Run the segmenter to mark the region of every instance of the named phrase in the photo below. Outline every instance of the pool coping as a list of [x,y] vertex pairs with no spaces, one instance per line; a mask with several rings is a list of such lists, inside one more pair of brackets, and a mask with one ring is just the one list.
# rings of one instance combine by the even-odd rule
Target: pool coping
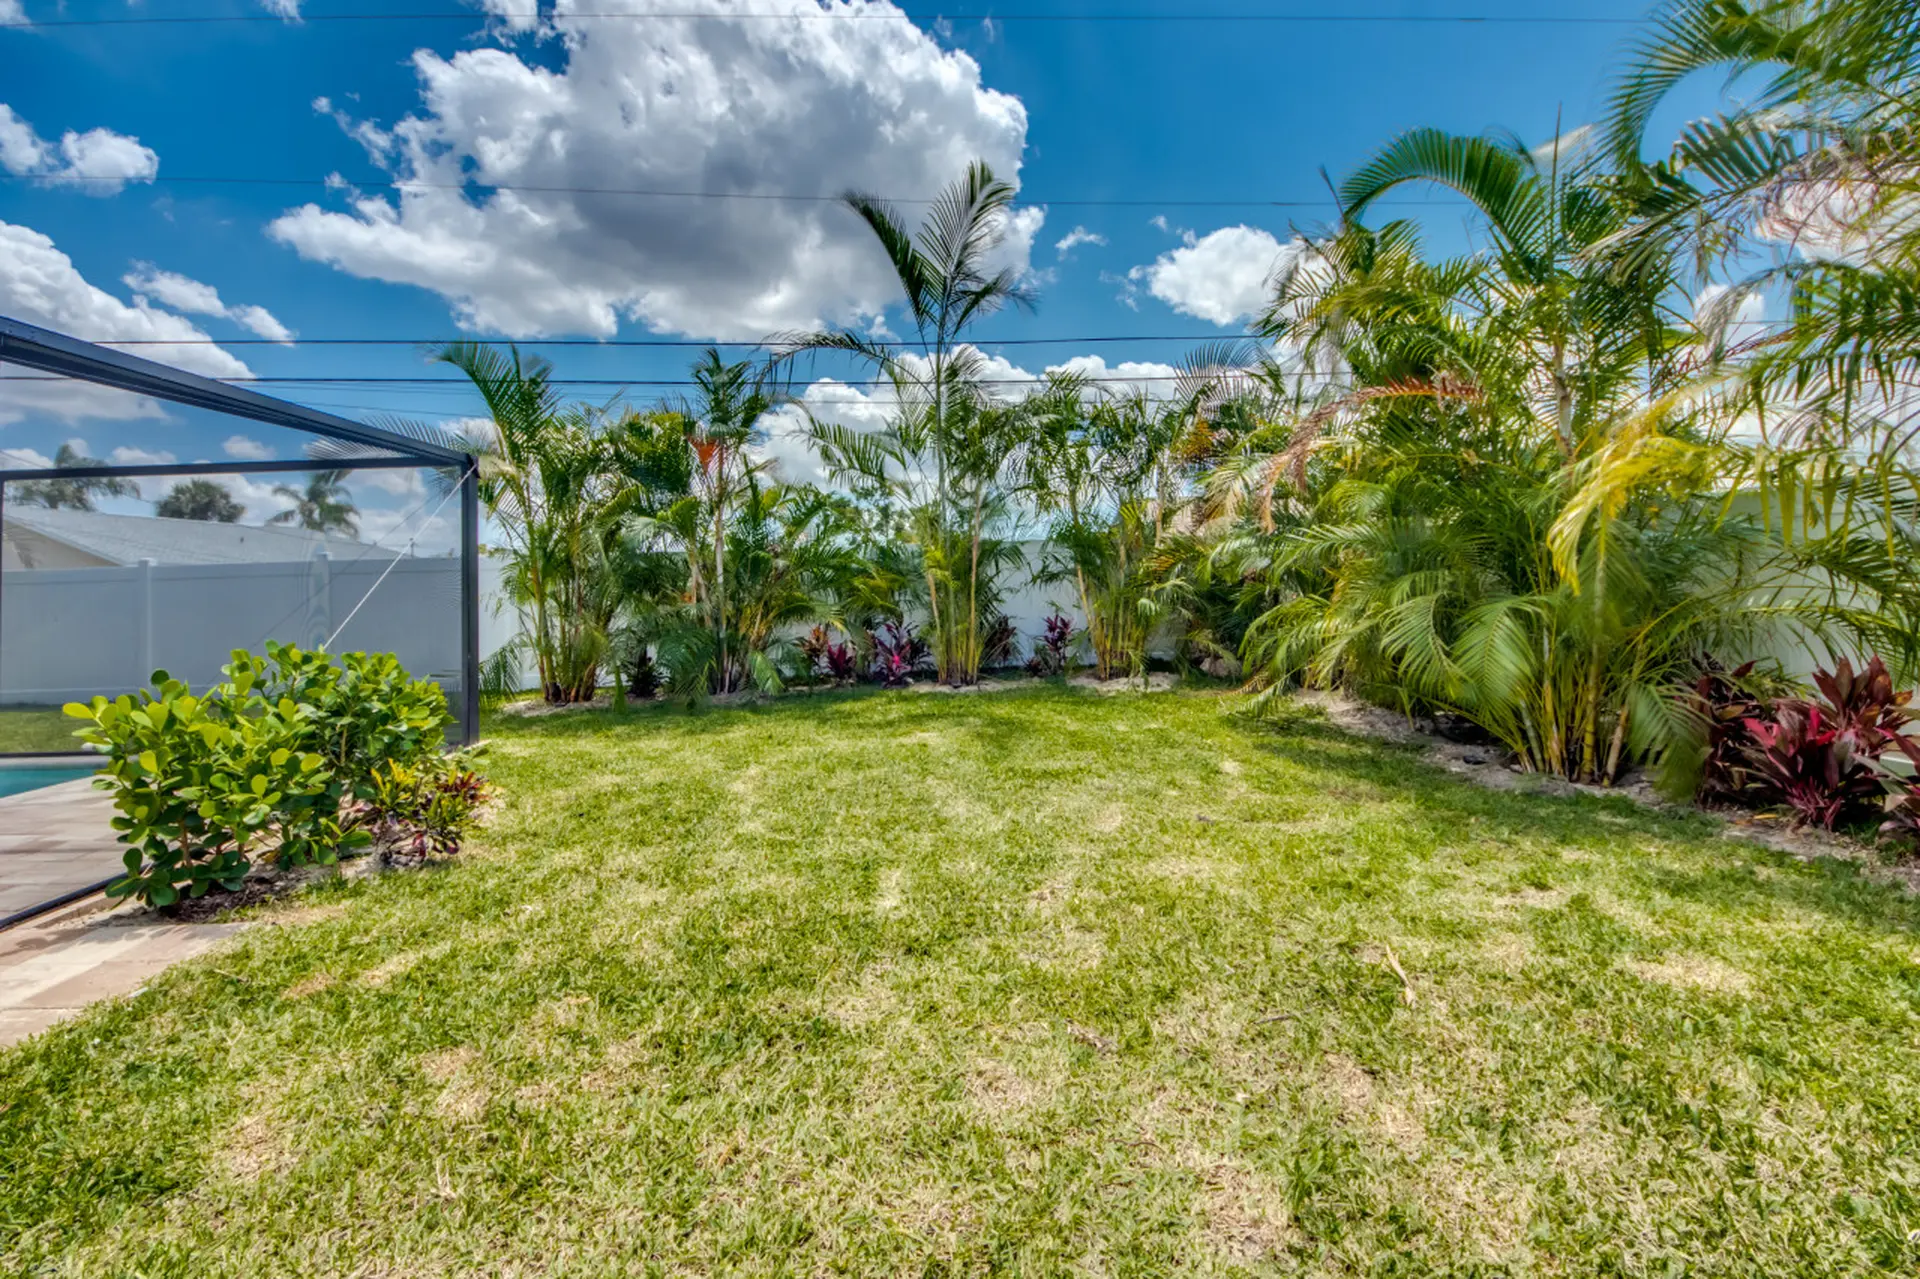
[[106,758],[103,754],[82,752],[51,752],[47,753],[16,753],[0,755],[0,771],[13,770],[89,767],[96,770],[105,764]]

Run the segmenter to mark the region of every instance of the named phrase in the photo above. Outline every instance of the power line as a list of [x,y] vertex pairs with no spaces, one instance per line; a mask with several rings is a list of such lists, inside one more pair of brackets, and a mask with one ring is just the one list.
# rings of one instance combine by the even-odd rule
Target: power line
[[[344,386],[473,387],[473,383],[464,378],[384,376],[366,377],[332,376],[237,376],[210,379],[228,385]],[[682,388],[701,386],[696,379],[594,378],[549,378],[548,386]],[[1193,373],[1127,375],[1112,374],[1079,378],[1084,383],[1134,384],[1144,382],[1178,382],[1197,375]],[[840,387],[893,387],[893,381],[884,378],[842,379],[830,377],[814,381],[829,381]],[[1017,378],[980,378],[982,384],[989,387],[1048,384],[1045,377],[1032,376]],[[0,382],[72,382],[76,380],[58,375],[32,374],[24,375],[0,375]],[[1312,371],[1286,374],[1290,377],[1327,377],[1344,375]]]
[[[122,339],[107,338],[79,339],[117,347],[156,346],[406,346],[431,346],[463,341],[501,341],[524,347],[697,348],[765,349],[779,344],[765,340],[708,341],[693,339],[596,339],[592,338],[476,339],[469,335],[457,337],[395,338],[296,338],[284,340],[264,338],[228,339]],[[1177,342],[1200,343],[1223,340],[1217,335],[1190,334],[1182,335],[1107,335],[1087,337],[1058,337],[983,339],[976,346],[1086,345],[1137,342]],[[906,340],[875,340],[872,345],[887,348],[917,349],[922,344]]]
[[[1637,26],[1641,20],[1629,17],[1552,14],[1444,14],[1404,15],[1325,12],[1293,13],[1256,12],[1016,13],[814,12],[734,12],[651,10],[624,12],[570,13],[560,15],[565,21],[666,20],[734,20],[923,23],[966,21],[1026,24],[1259,24],[1448,26],[1452,25]],[[135,14],[108,18],[67,18],[0,22],[0,29],[135,27],[285,23],[290,20],[265,11],[222,14],[174,15]],[[302,13],[297,21],[304,24],[445,21],[470,22],[500,15],[485,15],[470,11]]]
[[[477,338],[471,335],[454,336],[355,338],[342,337],[273,339],[269,338],[120,339],[111,337],[76,339],[114,347],[237,346],[290,347],[313,346],[380,347],[440,346],[458,342],[494,342],[524,347],[633,348],[690,349],[768,349],[780,344],[769,340],[538,338]],[[1255,340],[1252,334],[1201,333],[1043,337],[981,339],[968,343],[976,348],[1167,342],[1200,344],[1225,341]],[[909,340],[872,340],[871,345],[887,349],[917,350],[922,344]],[[1769,327],[1781,322],[1768,320],[1731,320],[1725,327]]]
[[[489,182],[475,178],[452,182],[408,178],[338,179],[333,175],[321,178],[297,177],[202,175],[157,175],[134,182],[221,186],[342,187],[435,190],[633,197],[699,200],[740,200],[757,202],[844,203],[845,194],[714,191],[627,187],[595,187]],[[1016,202],[1013,207],[1082,208],[1107,207],[1168,208],[1244,208],[1251,207],[1326,208],[1336,203],[1331,194],[1308,199],[1267,197],[1190,199],[1181,198],[1075,199],[1034,199]],[[127,183],[131,180],[121,176],[8,173],[0,175],[0,181],[62,185],[81,182]],[[934,203],[937,197],[872,197],[886,204],[925,205]],[[1425,206],[1449,203],[1441,200],[1373,200],[1372,205]]]

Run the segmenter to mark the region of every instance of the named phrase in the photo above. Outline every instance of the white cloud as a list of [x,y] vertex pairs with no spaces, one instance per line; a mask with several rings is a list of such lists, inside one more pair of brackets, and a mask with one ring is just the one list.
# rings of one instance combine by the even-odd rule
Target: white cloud
[[134,138],[97,127],[84,133],[68,130],[56,146],[40,137],[31,125],[5,104],[0,102],[0,166],[12,174],[34,177],[51,184],[71,183],[87,193],[102,196],[115,194],[129,182],[151,182],[159,170],[159,156]]
[[164,271],[147,262],[135,262],[133,270],[123,277],[123,282],[136,293],[137,300],[148,298],[175,311],[216,316],[232,320],[263,338],[289,344],[293,336],[291,331],[263,307],[255,305],[226,305],[213,286],[176,273]]
[[1183,245],[1159,257],[1153,264],[1134,267],[1126,277],[1132,285],[1144,285],[1149,293],[1178,311],[1223,326],[1239,323],[1259,312],[1269,299],[1269,284],[1285,255],[1299,252],[1304,243],[1297,239],[1284,246],[1265,230],[1241,225],[1218,229],[1201,238],[1185,231]]
[[[126,341],[158,342],[133,349],[138,355],[215,378],[245,376],[251,372],[243,362],[209,341],[208,335],[190,321],[137,298],[131,306],[88,282],[49,237],[31,228],[0,222],[0,313],[69,335],[110,344]],[[18,420],[30,412],[43,413],[70,423],[89,418],[120,420],[165,416],[153,400],[85,382],[56,381],[0,383],[0,423]]]
[[[335,105],[329,97],[319,95],[311,104],[315,111],[331,118],[343,132],[360,144],[374,164],[386,165],[392,157],[394,146],[394,136],[369,121],[357,120]],[[326,182],[329,188],[344,189],[349,185],[337,174],[331,174]]]
[[1059,240],[1055,246],[1059,257],[1064,260],[1076,247],[1085,244],[1104,246],[1108,243],[1104,236],[1090,231],[1083,226],[1076,225],[1070,232]]
[[[755,21],[730,13],[728,0],[682,0],[674,10],[713,17],[653,17],[644,22],[587,21],[557,11],[546,21],[564,40],[558,68],[502,48],[471,48],[447,58],[425,48],[414,53],[423,105],[389,130],[398,179],[469,187],[403,186],[394,198],[348,192],[345,212],[311,204],[283,213],[269,232],[304,256],[361,277],[415,285],[447,297],[460,324],[522,336],[559,333],[613,334],[623,318],[660,330],[745,339],[828,321],[862,325],[897,299],[897,284],[867,229],[833,197],[850,188],[906,199],[933,195],[981,156],[1004,178],[1018,178],[1028,119],[1019,100],[982,86],[979,65],[907,21]],[[1032,207],[1011,218],[1003,257],[1024,269],[1046,214]],[[820,200],[698,199],[583,193],[579,189],[819,195]],[[764,0],[754,11],[818,15],[816,0]],[[846,18],[899,13],[888,0],[845,0]],[[596,0],[595,12],[652,11],[652,0]],[[527,6],[488,5],[495,17]]]
[[422,556],[444,554],[457,544],[458,525],[454,518],[444,514],[429,515],[409,510],[361,509],[357,518],[360,540],[371,545],[377,543],[385,549]]
[[154,451],[128,446],[117,446],[110,452],[109,459],[114,465],[162,465],[175,463],[178,459],[174,453],[166,451]]
[[487,14],[497,19],[507,31],[517,33],[532,31],[538,26],[538,0],[482,0],[481,7]]
[[[0,102],[0,166],[14,174],[25,174],[39,171],[53,162],[51,149],[30,124],[19,116],[6,104]],[[5,18],[4,12],[0,12],[0,20]]]
[[300,8],[301,0],[260,0],[261,7],[270,13],[289,21],[296,20],[300,17]]
[[1125,361],[1109,366],[1103,356],[1093,354],[1073,357],[1060,364],[1049,366],[1048,370],[1074,373],[1086,379],[1099,390],[1112,395],[1126,395],[1138,392],[1154,398],[1168,397],[1172,394],[1181,371],[1174,366],[1156,362]]
[[266,460],[274,457],[274,451],[262,442],[243,435],[236,434],[227,438],[222,444],[223,452],[230,458],[248,460]]
[[0,0],[0,23],[23,23],[28,20],[23,7],[21,0]]
[[291,344],[295,334],[262,306],[248,304],[232,306],[227,313],[229,318],[264,339],[279,343]]
[[0,457],[6,466],[22,469],[51,469],[56,465],[53,459],[33,448],[18,446],[0,447]]
[[352,478],[355,484],[369,487],[399,497],[417,499],[425,495],[426,487],[422,472],[414,468],[404,468],[390,469],[381,468],[361,470]]

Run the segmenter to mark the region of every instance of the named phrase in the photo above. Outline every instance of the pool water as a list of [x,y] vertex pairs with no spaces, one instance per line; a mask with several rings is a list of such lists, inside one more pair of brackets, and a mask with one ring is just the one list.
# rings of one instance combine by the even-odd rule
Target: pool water
[[0,797],[14,795],[90,776],[97,770],[86,766],[64,766],[62,767],[0,769]]

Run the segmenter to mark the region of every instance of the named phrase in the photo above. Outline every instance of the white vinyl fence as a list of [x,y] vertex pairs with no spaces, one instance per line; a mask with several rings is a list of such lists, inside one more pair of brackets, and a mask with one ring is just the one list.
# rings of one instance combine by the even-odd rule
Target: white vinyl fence
[[322,553],[304,562],[114,567],[8,571],[0,585],[0,704],[53,705],[145,687],[151,672],[161,668],[197,689],[215,682],[235,647],[258,651],[267,638],[316,647],[345,622],[331,649],[394,652],[409,672],[438,681],[456,705],[461,680],[460,563],[457,557],[335,561]]

